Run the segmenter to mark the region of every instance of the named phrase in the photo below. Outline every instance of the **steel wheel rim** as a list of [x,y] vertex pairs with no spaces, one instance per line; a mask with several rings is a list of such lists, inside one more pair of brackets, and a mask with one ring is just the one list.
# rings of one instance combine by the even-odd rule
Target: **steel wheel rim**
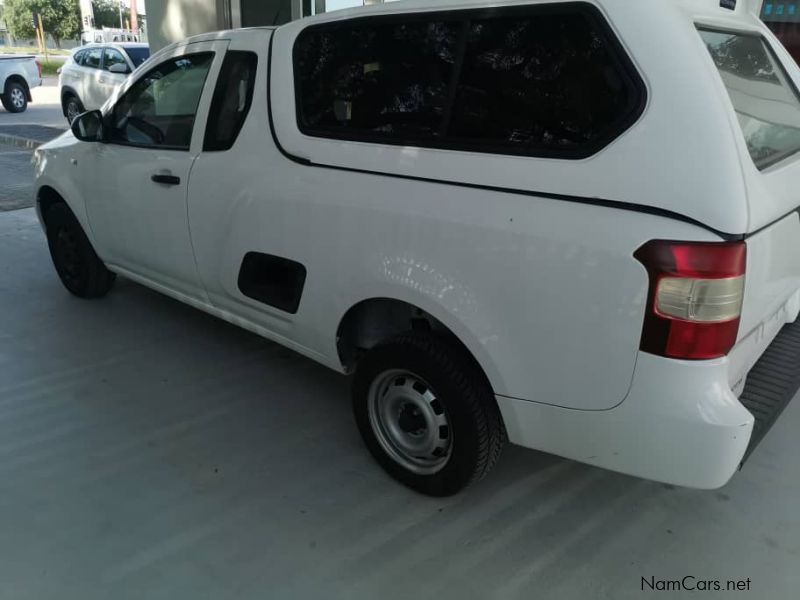
[[14,87],[11,91],[10,96],[12,105],[17,108],[21,108],[24,104],[25,100],[23,92],[18,88]]
[[402,370],[390,370],[382,373],[373,381],[368,394],[368,409],[370,424],[377,440],[384,451],[396,462],[413,473],[424,475],[434,474],[442,470],[448,462],[452,453],[453,435],[448,414],[432,387],[415,374]]

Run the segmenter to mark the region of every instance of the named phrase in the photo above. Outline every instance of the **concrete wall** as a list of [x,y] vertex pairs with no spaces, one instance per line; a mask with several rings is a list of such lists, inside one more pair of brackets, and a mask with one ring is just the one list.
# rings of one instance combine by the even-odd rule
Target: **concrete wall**
[[151,51],[156,51],[171,43],[196,34],[223,29],[230,27],[230,14],[229,3],[225,0],[147,0],[146,6],[147,10],[148,34]]

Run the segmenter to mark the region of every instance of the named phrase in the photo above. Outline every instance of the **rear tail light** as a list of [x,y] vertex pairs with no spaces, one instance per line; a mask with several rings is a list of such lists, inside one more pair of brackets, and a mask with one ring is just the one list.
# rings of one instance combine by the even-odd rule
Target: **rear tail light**
[[666,357],[693,360],[711,359],[727,355],[736,342],[743,299],[746,262],[746,246],[744,242],[718,243],[679,242],[654,240],[641,247],[634,255],[647,269],[649,276],[649,290],[647,308],[640,347],[642,351]]
[[39,60],[35,60],[35,63],[37,67],[38,72],[38,76],[41,80],[42,76],[42,65],[40,61]]

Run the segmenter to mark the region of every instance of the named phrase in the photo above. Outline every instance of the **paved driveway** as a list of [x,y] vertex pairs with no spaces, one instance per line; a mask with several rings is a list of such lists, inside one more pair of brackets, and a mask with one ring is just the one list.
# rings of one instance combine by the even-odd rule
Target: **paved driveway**
[[10,210],[32,206],[33,202],[33,168],[31,162],[32,151],[25,149],[0,143],[0,211]]
[[60,104],[60,95],[57,78],[51,77],[45,77],[43,86],[37,87],[32,90],[33,102],[29,103],[28,109],[23,113],[10,113],[0,106],[0,128],[6,125],[25,125],[32,124],[65,128],[67,124],[62,112]]
[[[745,467],[727,487],[715,492],[692,491],[635,479],[512,447],[489,479],[459,497],[439,500],[418,496],[385,477],[363,449],[350,415],[347,380],[278,346],[122,279],[107,299],[87,302],[71,298],[58,284],[32,209],[0,213],[0,599],[19,600],[312,598],[419,599],[622,599],[643,597],[641,578],[751,579],[751,591],[733,595],[762,600],[795,598],[800,585],[800,402],[796,399]],[[728,598],[731,594],[703,594],[691,597]]]
[[38,143],[48,141],[57,135],[67,127],[59,102],[57,80],[48,77],[45,86],[33,89],[34,100],[26,112],[18,114],[9,113],[0,107],[0,212],[33,206],[33,169],[31,163],[32,149],[23,147],[22,140],[29,140],[31,147]]

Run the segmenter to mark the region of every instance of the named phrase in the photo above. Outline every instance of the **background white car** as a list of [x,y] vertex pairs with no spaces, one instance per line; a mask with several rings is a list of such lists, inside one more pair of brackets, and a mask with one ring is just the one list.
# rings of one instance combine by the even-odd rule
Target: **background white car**
[[150,57],[149,45],[142,43],[106,43],[87,45],[76,50],[59,70],[59,82],[63,112],[69,122],[84,111],[98,109],[133,70]]

